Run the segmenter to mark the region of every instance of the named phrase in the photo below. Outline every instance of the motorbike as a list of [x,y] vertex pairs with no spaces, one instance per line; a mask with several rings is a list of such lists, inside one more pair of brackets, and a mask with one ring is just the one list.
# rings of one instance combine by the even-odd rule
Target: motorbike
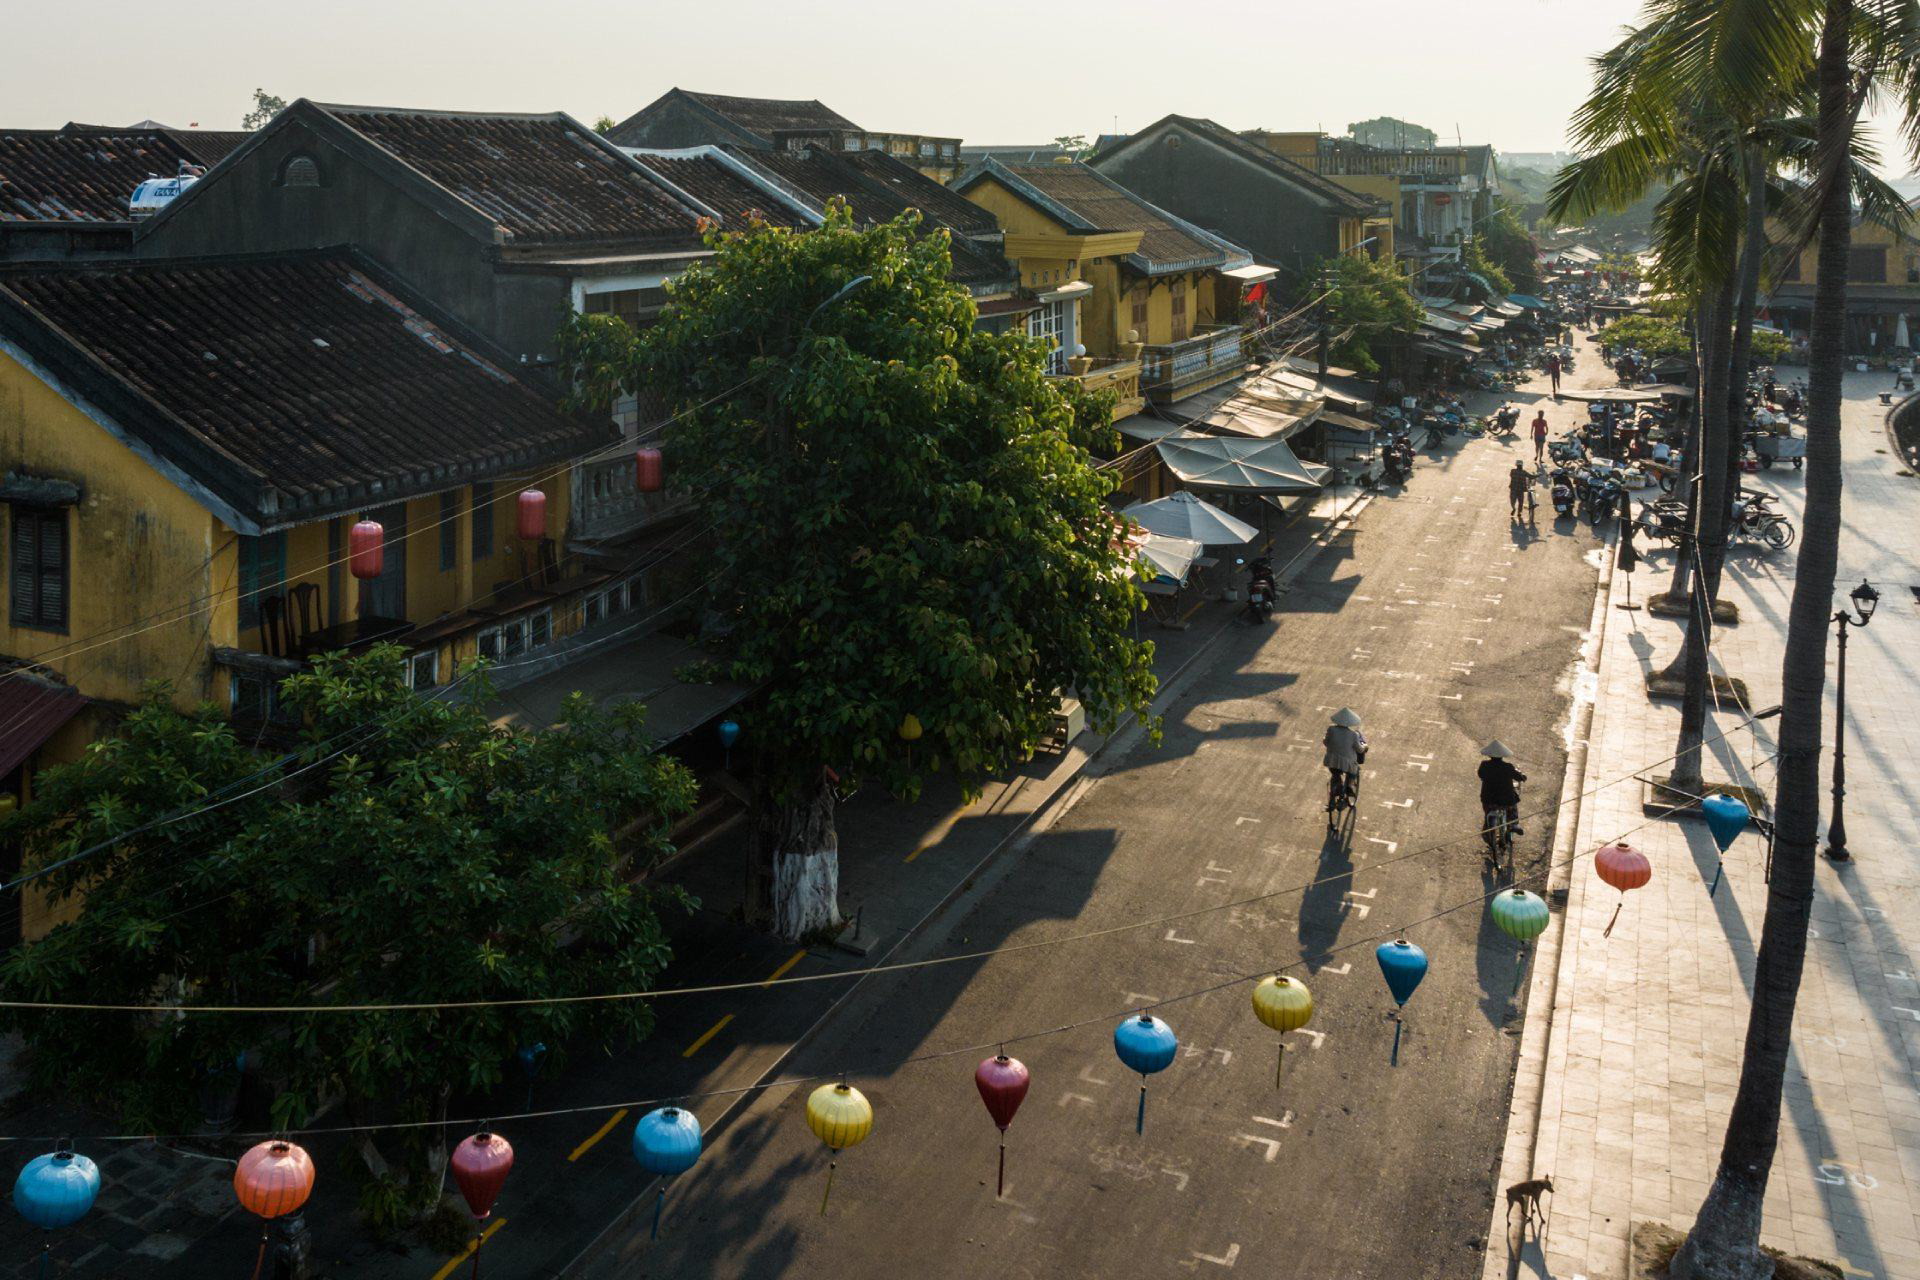
[[1741,488],[1732,508],[1731,530],[1734,535],[1763,543],[1771,549],[1780,550],[1792,544],[1798,532],[1788,518],[1772,508],[1772,494]]
[[1423,444],[1424,449],[1432,450],[1440,448],[1444,443],[1448,428],[1439,420],[1430,420],[1426,425],[1426,434]]
[[1395,485],[1405,485],[1410,478],[1412,469],[1410,449],[1404,449],[1397,441],[1383,450],[1382,465],[1382,482]]
[[1278,592],[1270,559],[1260,556],[1247,565],[1249,576],[1247,592],[1246,615],[1248,621],[1257,623],[1270,621]]
[[1516,431],[1521,412],[1520,406],[1509,402],[1503,405],[1492,414],[1488,415],[1487,421],[1489,430],[1498,434],[1511,434]]
[[1586,457],[1586,448],[1577,430],[1569,430],[1560,438],[1549,442],[1547,451],[1550,459],[1556,463],[1569,464],[1583,462]]
[[1621,486],[1611,479],[1604,476],[1590,474],[1586,478],[1581,490],[1580,503],[1583,512],[1590,525],[1598,526],[1603,519],[1617,511]]
[[1551,475],[1550,498],[1556,516],[1565,517],[1572,514],[1575,506],[1575,479],[1572,472],[1565,467],[1555,468]]

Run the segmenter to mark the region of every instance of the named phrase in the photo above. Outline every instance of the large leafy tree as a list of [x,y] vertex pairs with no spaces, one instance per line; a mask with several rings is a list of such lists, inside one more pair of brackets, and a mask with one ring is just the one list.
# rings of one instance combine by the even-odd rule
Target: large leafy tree
[[1391,258],[1375,259],[1365,254],[1351,253],[1321,261],[1316,273],[1326,295],[1321,309],[1328,340],[1328,360],[1371,374],[1380,368],[1378,354],[1383,344],[1394,340],[1394,334],[1411,332],[1422,319],[1423,309],[1414,294],[1410,274]]
[[[650,749],[637,706],[602,715],[577,698],[547,733],[502,730],[489,722],[484,678],[469,676],[451,697],[422,698],[403,686],[401,651],[387,646],[363,657],[323,659],[282,685],[285,704],[307,720],[311,744],[292,759],[263,764],[213,711],[182,712],[156,696],[78,762],[44,774],[33,803],[0,826],[0,839],[21,841],[30,867],[49,866],[114,836],[126,839],[50,872],[41,883],[78,914],[0,963],[0,988],[10,1000],[204,1006],[489,1001],[644,990],[669,958],[657,907],[686,903],[629,884],[634,867],[663,852],[667,820],[691,807],[694,784],[684,767]],[[610,1001],[521,1007],[344,1014],[142,1016],[133,1014],[13,1011],[5,1021],[28,1038],[36,1083],[114,1107],[139,1129],[162,1132],[198,1129],[197,1099],[243,1055],[274,1088],[273,1123],[296,1128],[337,1098],[357,1124],[445,1119],[449,1098],[491,1090],[523,1045],[631,1044],[652,1025],[648,1001]],[[426,1211],[438,1200],[446,1151],[438,1127],[365,1136],[366,1206],[388,1222]],[[231,803],[175,819],[214,800]]]
[[1505,274],[1511,289],[1529,293],[1537,292],[1541,284],[1539,269],[1539,247],[1535,238],[1527,229],[1513,203],[1498,197],[1493,213],[1480,228],[1479,238],[1486,255]]
[[818,230],[796,234],[764,227],[709,238],[715,255],[680,278],[659,324],[638,333],[611,318],[577,317],[562,336],[563,357],[583,397],[602,403],[622,389],[662,393],[682,414],[665,436],[669,467],[711,524],[709,595],[731,634],[731,674],[762,691],[746,724],[757,798],[755,900],[761,916],[782,936],[800,938],[839,924],[835,790],[868,782],[910,798],[930,773],[948,769],[970,788],[1034,750],[1065,692],[1079,699],[1097,727],[1149,714],[1151,646],[1131,636],[1141,599],[1106,505],[1114,477],[1094,464],[1089,449],[1112,445],[1107,402],[1045,375],[1041,345],[1021,335],[977,330],[970,296],[952,282],[945,234],[922,234],[915,216],[861,230],[837,207]]

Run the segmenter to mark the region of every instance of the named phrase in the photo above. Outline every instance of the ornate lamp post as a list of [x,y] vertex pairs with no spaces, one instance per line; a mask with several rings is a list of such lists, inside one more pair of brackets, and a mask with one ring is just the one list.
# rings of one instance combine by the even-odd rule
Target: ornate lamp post
[[1869,623],[1879,599],[1879,594],[1865,579],[1850,594],[1855,616],[1850,616],[1844,609],[1836,612],[1833,618],[1838,630],[1838,665],[1836,693],[1835,747],[1832,790],[1833,802],[1828,834],[1827,857],[1837,862],[1850,861],[1851,855],[1847,848],[1843,809],[1845,792],[1844,777],[1844,754],[1847,633],[1850,626],[1863,627]]

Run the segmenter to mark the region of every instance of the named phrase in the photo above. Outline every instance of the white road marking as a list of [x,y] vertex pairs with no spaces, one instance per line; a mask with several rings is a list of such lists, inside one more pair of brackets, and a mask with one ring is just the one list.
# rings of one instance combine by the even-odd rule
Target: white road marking
[[1187,945],[1192,945],[1198,940],[1179,937],[1175,929],[1170,928],[1166,933],[1164,940],[1169,942]]
[[1389,840],[1371,837],[1365,839],[1370,843],[1384,845],[1388,854],[1392,854],[1397,852],[1397,842]]
[[1207,866],[1206,870],[1211,873],[1231,875],[1235,873],[1235,869],[1222,867],[1218,865],[1210,860]]
[[1204,1254],[1196,1250],[1190,1251],[1193,1259],[1182,1261],[1179,1265],[1190,1270],[1197,1269],[1197,1262],[1207,1262],[1231,1269],[1235,1264],[1241,1248],[1236,1242],[1229,1245],[1225,1254],[1217,1257]]
[[1277,1118],[1253,1115],[1252,1119],[1256,1122],[1279,1128],[1283,1130],[1290,1129],[1294,1114],[1290,1109],[1283,1111],[1283,1117]]
[[1234,1135],[1232,1141],[1244,1149],[1250,1149],[1256,1146],[1264,1148],[1264,1162],[1273,1163],[1277,1158],[1279,1150],[1279,1140],[1252,1134]]
[[1344,962],[1338,967],[1327,966],[1321,969],[1318,973],[1338,976],[1343,976],[1351,973],[1351,962]]
[[1413,807],[1414,801],[1411,797],[1402,801],[1381,801],[1381,807],[1385,807],[1409,809]]
[[1235,827],[1249,823],[1259,824],[1262,819],[1246,816],[1237,816]]
[[1083,1066],[1078,1075],[1078,1079],[1091,1084],[1102,1086],[1109,1085],[1110,1081],[1093,1075],[1091,1066]]
[[1090,1106],[1094,1105],[1094,1099],[1088,1096],[1069,1092],[1061,1095],[1057,1105],[1063,1108],[1077,1102]]

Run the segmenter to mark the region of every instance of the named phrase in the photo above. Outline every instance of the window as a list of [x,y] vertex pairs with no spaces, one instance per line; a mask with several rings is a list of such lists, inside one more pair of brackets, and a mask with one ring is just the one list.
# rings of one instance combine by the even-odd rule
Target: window
[[1138,336],[1136,340],[1145,341],[1148,330],[1149,287],[1141,284],[1130,291],[1131,315],[1130,327]]
[[502,629],[497,627],[480,632],[477,639],[477,648],[479,657],[490,662],[496,662],[500,659],[502,651]]
[[1187,306],[1187,281],[1183,278],[1174,278],[1171,286],[1172,330],[1170,340],[1174,342],[1185,341],[1190,335],[1190,324]]
[[238,627],[243,631],[259,625],[261,599],[284,590],[286,574],[286,533],[281,532],[257,537],[241,536],[238,545],[240,598]]
[[492,557],[494,544],[494,525],[497,514],[493,504],[493,486],[491,482],[478,482],[471,485],[470,496],[471,528],[470,532],[471,554],[476,564]]
[[406,667],[406,680],[409,687],[417,691],[433,688],[439,684],[438,662],[439,654],[437,649],[417,652],[409,656]]
[[1886,246],[1852,246],[1849,251],[1848,280],[1859,283],[1884,283],[1886,279]]
[[67,516],[66,508],[35,508],[15,505],[11,527],[11,619],[15,626],[64,632],[68,623],[69,568]]
[[606,615],[604,594],[597,593],[587,596],[584,603],[583,618],[583,626],[591,626],[601,621]]
[[320,170],[315,160],[307,154],[296,154],[287,160],[281,170],[280,185],[287,188],[316,188],[322,185]]
[[635,328],[643,328],[650,324],[667,305],[668,298],[665,286],[653,286],[634,289],[618,289],[585,294],[582,307],[583,313],[591,315],[603,314],[616,316]]
[[537,648],[544,647],[552,641],[552,610],[543,610],[530,616],[527,621],[530,647]]
[[440,567],[442,572],[448,572],[457,568],[458,548],[458,533],[459,497],[458,491],[449,490],[440,496]]
[[1800,256],[1795,254],[1782,264],[1779,277],[1780,282],[1797,282],[1801,281]]
[[1048,344],[1047,372],[1051,374],[1065,373],[1067,353],[1064,346],[1067,335],[1066,309],[1072,302],[1058,300],[1044,305],[1029,315],[1027,325],[1027,334]]

